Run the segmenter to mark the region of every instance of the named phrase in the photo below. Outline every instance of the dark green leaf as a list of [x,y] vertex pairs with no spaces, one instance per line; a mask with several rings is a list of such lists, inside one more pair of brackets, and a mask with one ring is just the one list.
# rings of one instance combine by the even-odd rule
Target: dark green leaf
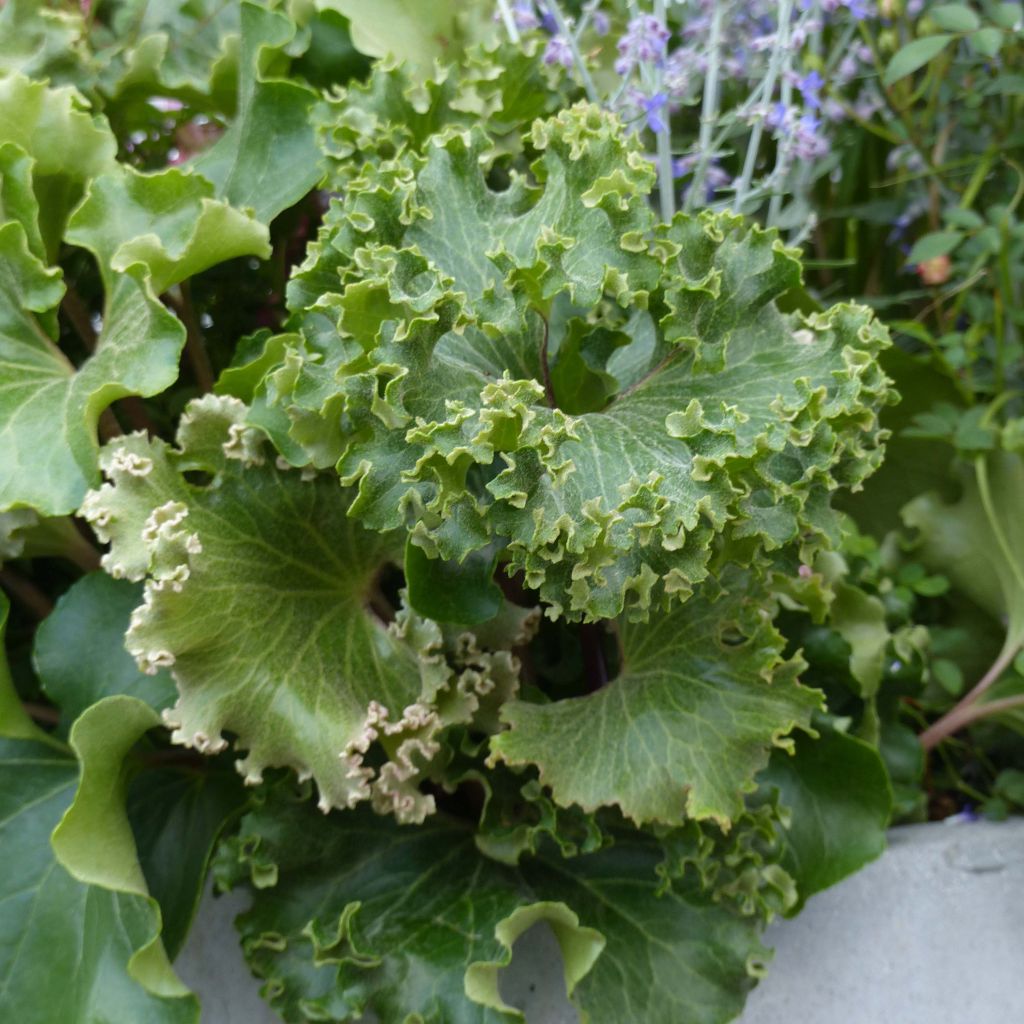
[[66,736],[76,718],[90,706],[104,697],[116,694],[127,694],[140,699],[159,711],[173,704],[176,696],[173,682],[165,669],[149,676],[142,672],[124,646],[124,636],[129,627],[132,612],[142,601],[142,584],[114,579],[101,571],[84,576],[66,592],[37,631],[33,656],[37,673],[46,693],[61,709],[60,731]]
[[778,788],[782,804],[793,812],[789,826],[784,828],[786,848],[781,862],[796,880],[800,900],[793,910],[794,914],[811,895],[831,886],[878,856],[885,849],[885,834],[892,808],[892,795],[885,767],[878,753],[867,743],[826,726],[819,737],[798,736],[794,755],[776,751],[767,770],[759,778],[763,785]]

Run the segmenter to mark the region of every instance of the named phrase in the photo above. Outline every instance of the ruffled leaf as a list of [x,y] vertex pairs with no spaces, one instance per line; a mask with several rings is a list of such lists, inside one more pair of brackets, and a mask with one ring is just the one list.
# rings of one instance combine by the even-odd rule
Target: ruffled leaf
[[[367,1009],[385,1021],[421,1021],[425,1024],[511,1024],[524,1018],[500,999],[497,972],[512,959],[512,943],[529,925],[546,920],[561,946],[567,993],[591,1022],[641,1020],[655,1024],[723,1024],[740,1010],[745,992],[753,985],[752,966],[765,953],[758,940],[759,923],[714,902],[696,874],[685,882],[663,880],[657,869],[663,852],[655,841],[624,832],[610,850],[571,859],[528,858],[517,871],[482,856],[474,847],[472,831],[442,816],[415,830],[401,830],[388,820],[357,813],[310,821],[308,806],[277,799],[247,818],[235,845],[256,883],[253,908],[239,919],[245,953],[254,971],[267,982],[263,993],[287,1020],[353,1022]],[[301,845],[287,839],[298,831],[305,837]]]
[[516,175],[505,192],[489,188],[481,163],[490,142],[482,132],[443,132],[405,160],[366,168],[334,209],[288,293],[300,334],[286,338],[279,365],[265,374],[257,407],[278,410],[257,420],[291,461],[326,466],[335,458],[344,483],[359,485],[351,513],[375,530],[407,526],[428,557],[459,561],[500,537],[508,541],[509,573],[520,569],[556,615],[592,619],[619,615],[627,606],[638,619],[704,580],[716,543],[733,540],[771,551],[815,537],[837,538],[826,495],[840,486],[856,487],[881,459],[877,409],[891,398],[875,357],[888,338],[866,309],[847,305],[807,317],[779,312],[775,300],[799,283],[799,263],[774,237],[730,215],[684,218],[656,231],[648,200],[654,174],[611,116],[582,105],[534,126],[532,181]]
[[[192,403],[180,423],[177,449],[137,434],[111,443],[101,459],[110,483],[88,496],[81,511],[111,547],[103,562],[113,576],[146,581],[144,604],[135,611],[125,642],[145,673],[169,667],[181,696],[165,716],[175,740],[212,754],[226,747],[225,730],[237,735],[236,746],[248,753],[238,766],[249,782],[258,782],[264,768],[283,764],[316,781],[324,810],[372,799],[377,810],[395,812],[404,820],[420,820],[433,810],[433,799],[417,788],[443,750],[437,734],[454,724],[476,722],[478,728],[496,727],[496,705],[516,690],[517,666],[508,654],[480,652],[469,635],[457,639],[449,655],[439,627],[402,609],[391,623],[378,586],[379,573],[401,553],[400,537],[369,533],[345,515],[345,498],[331,479],[271,464],[262,438],[244,423],[246,408],[235,399],[210,397]],[[373,743],[382,747],[386,758],[376,769],[363,761]]]

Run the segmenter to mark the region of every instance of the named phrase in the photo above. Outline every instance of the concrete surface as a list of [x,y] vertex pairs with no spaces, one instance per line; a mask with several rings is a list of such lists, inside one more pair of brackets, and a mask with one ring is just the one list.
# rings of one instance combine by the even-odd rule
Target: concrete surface
[[[882,858],[842,884],[813,898],[798,918],[773,924],[765,940],[777,950],[767,978],[753,993],[739,1024],[1022,1024],[1024,1012],[1024,819],[998,824],[980,822],[903,827],[890,832],[890,848]],[[204,1024],[281,1024],[258,997],[258,984],[246,971],[231,921],[245,906],[244,895],[205,899],[189,940],[176,965],[183,979],[201,994]],[[528,1024],[578,1024],[564,993],[557,945],[549,931],[533,930],[520,938],[515,959],[501,981],[504,999],[523,1010]]]

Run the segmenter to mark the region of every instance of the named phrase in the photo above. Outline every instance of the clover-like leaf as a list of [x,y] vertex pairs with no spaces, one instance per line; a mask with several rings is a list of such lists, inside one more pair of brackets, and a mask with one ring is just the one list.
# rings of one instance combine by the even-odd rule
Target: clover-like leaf
[[793,740],[784,738],[796,727],[809,728],[811,713],[821,705],[821,693],[802,687],[794,678],[800,664],[781,659],[782,641],[764,611],[765,601],[742,575],[727,594],[715,600],[701,593],[669,612],[655,613],[647,624],[619,622],[622,662],[620,676],[589,695],[546,703],[512,702],[501,713],[510,728],[491,739],[492,759],[538,766],[541,780],[561,805],[574,803],[589,811],[614,804],[637,823],[682,824],[687,817],[713,820],[725,827],[743,811],[743,793],[754,790],[754,774],[766,765],[773,746],[791,747]]

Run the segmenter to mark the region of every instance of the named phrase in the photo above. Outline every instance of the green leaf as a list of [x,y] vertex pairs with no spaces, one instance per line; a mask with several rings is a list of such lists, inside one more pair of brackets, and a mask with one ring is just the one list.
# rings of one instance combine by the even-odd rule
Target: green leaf
[[992,20],[1004,29],[1020,29],[1024,15],[1024,8],[1020,2],[1004,2],[995,4],[990,8],[989,13]]
[[1004,37],[1003,33],[999,28],[991,27],[985,27],[971,34],[968,38],[969,43],[973,50],[981,56],[992,58],[997,56],[1002,48]]
[[315,107],[313,115],[320,145],[327,160],[330,185],[339,190],[357,175],[366,161],[378,163],[406,150],[421,152],[429,137],[449,127],[485,126],[495,138],[495,153],[519,153],[523,147],[522,131],[536,118],[549,116],[566,103],[563,93],[552,86],[551,71],[539,58],[537,42],[525,40],[518,46],[508,43],[495,47],[473,47],[464,54],[457,68],[436,64],[425,77],[425,71],[397,58],[378,60],[366,83],[354,82],[336,96],[331,95]]
[[262,55],[266,47],[284,47],[294,35],[294,24],[284,15],[244,0],[241,5],[241,44],[237,114],[220,140],[195,161],[194,167],[217,186],[217,194],[235,206],[251,209],[258,220],[265,223],[303,197],[320,179],[319,155],[309,114],[317,94],[297,82],[263,76]]
[[831,626],[846,641],[850,649],[850,674],[859,685],[861,697],[870,698],[877,693],[883,674],[886,649],[890,639],[890,634],[886,624],[886,610],[881,600],[852,584],[841,581],[835,585],[835,599],[830,607],[829,620]]
[[979,230],[985,226],[985,220],[973,210],[957,206],[952,206],[943,211],[943,218],[946,223],[954,227],[969,231]]
[[87,60],[83,45],[85,26],[79,10],[55,10],[40,4],[35,0],[9,0],[0,10],[0,75],[20,74],[33,79],[49,79],[59,85],[72,84],[84,75],[83,63]]
[[955,36],[948,34],[936,34],[917,39],[901,47],[890,60],[883,75],[883,85],[888,86],[913,73],[928,63],[940,53]]
[[1024,459],[1017,455],[998,452],[975,459],[972,467],[963,467],[961,498],[951,505],[933,492],[919,497],[906,506],[902,515],[907,525],[919,530],[919,558],[932,570],[944,573],[957,588],[1006,627],[1005,651],[1024,643],[1024,523],[1018,511],[1024,506]]
[[0,738],[31,741],[52,746],[61,747],[46,732],[36,725],[24,707],[13,682],[3,644],[10,607],[8,599],[4,593],[0,591]]
[[[32,251],[43,263],[54,259],[67,217],[82,195],[86,182],[113,165],[117,143],[105,121],[89,113],[87,101],[74,88],[51,89],[44,83],[29,81],[18,73],[0,79],[0,148],[9,143],[32,161],[29,173],[41,216],[36,210],[45,249]],[[0,174],[9,174],[9,155]]]
[[104,13],[110,24],[109,37],[94,38],[100,90],[122,111],[136,98],[165,95],[177,97],[204,110],[231,112],[236,101],[237,55],[240,30],[240,4],[205,0],[163,0],[158,5],[139,0],[120,0]]
[[428,70],[435,60],[445,56],[457,35],[456,11],[458,5],[452,0],[438,0],[426,5],[410,0],[376,0],[372,10],[358,0],[318,0],[319,8],[335,10],[348,18],[353,44],[363,53],[373,57],[390,56]]
[[173,704],[176,696],[173,682],[165,669],[149,676],[141,672],[124,647],[124,635],[129,628],[131,613],[142,600],[142,586],[95,572],[82,577],[59,599],[53,611],[38,627],[32,658],[44,690],[61,710],[60,732],[66,736],[74,721],[90,706],[105,697],[117,694],[131,695],[159,711]]
[[[174,169],[149,176],[112,164],[90,183],[88,195],[70,220],[66,240],[89,249],[97,256],[106,289],[102,331],[95,350],[77,370],[58,346],[56,308],[64,293],[60,271],[45,264],[46,222],[40,223],[35,191],[47,199],[57,188],[53,179],[38,177],[45,164],[14,144],[0,147],[0,185],[6,222],[0,225],[0,250],[5,262],[0,278],[0,432],[8,454],[0,468],[0,508],[28,505],[52,516],[73,511],[98,477],[96,425],[102,411],[115,399],[132,394],[148,396],[164,390],[176,379],[185,330],[154,294],[223,258],[268,252],[266,228],[213,198],[211,186],[199,177]],[[44,125],[57,149],[69,144],[54,133],[66,129],[72,141],[77,137],[64,122]],[[98,131],[84,113],[67,115],[79,135]],[[0,81],[0,134],[3,126],[3,85]],[[62,92],[49,97],[59,111]],[[35,98],[40,105],[49,99],[44,95]]]
[[880,855],[885,847],[885,834],[892,808],[892,794],[885,766],[878,754],[869,744],[831,728],[823,728],[817,738],[798,736],[793,754],[776,751],[766,771],[758,778],[763,786],[777,788],[781,802],[791,813],[788,826],[783,828],[786,843],[782,864],[796,881],[800,899],[790,912],[796,914],[808,897],[840,881]]
[[197,174],[175,167],[147,175],[121,165],[91,183],[86,199],[70,219],[66,241],[87,248],[95,254],[109,290],[116,275],[126,273],[134,264],[141,264],[148,270],[150,287],[156,295],[218,263],[243,255],[270,256],[268,227],[242,212],[215,198],[213,186]]
[[[449,131],[431,139],[423,164],[410,153],[408,169],[369,167],[334,209],[288,293],[302,337],[288,345],[278,368],[268,371],[261,388],[280,418],[257,420],[291,461],[326,466],[335,458],[343,483],[359,485],[350,513],[374,529],[408,528],[428,556],[457,561],[502,537],[508,541],[509,573],[520,571],[556,615],[590,620],[646,612],[690,592],[706,575],[715,536],[775,550],[805,537],[838,535],[824,496],[833,487],[858,484],[881,460],[875,411],[889,396],[874,357],[889,341],[864,308],[843,305],[810,317],[780,313],[773,302],[799,281],[799,264],[774,236],[729,215],[679,218],[657,236],[648,198],[654,174],[611,116],[583,104],[533,127],[534,183],[518,177],[501,193],[489,189],[479,163],[490,142],[482,133]],[[595,311],[587,318],[602,386],[616,391],[604,408],[574,417],[551,405],[543,358],[545,336],[561,302]],[[631,341],[607,358],[598,339],[605,330],[628,333]],[[560,379],[558,388],[575,399],[582,392]],[[569,366],[593,371],[569,354]]]
[[[368,1009],[385,1021],[421,1020],[426,1024],[511,1024],[524,1018],[499,999],[497,972],[511,960],[513,940],[539,919],[549,923],[561,947],[567,991],[589,1020],[641,1020],[648,1024],[722,1024],[736,1015],[753,981],[748,965],[765,954],[757,938],[759,925],[718,905],[701,890],[696,872],[692,884],[666,883],[657,873],[662,852],[656,842],[627,833],[609,851],[568,860],[531,859],[519,873],[479,855],[470,830],[451,819],[438,818],[415,830],[400,830],[387,820],[359,813],[315,819],[305,805],[277,803],[245,819],[239,845],[257,883],[252,909],[238,920],[249,965],[269,982],[264,990],[273,1006],[288,1019],[351,1021]],[[290,843],[287,835],[303,833],[304,844]]]
[[943,31],[958,33],[963,32],[970,32],[980,27],[980,19],[975,12],[963,4],[950,3],[930,7],[927,13],[929,17]]
[[[135,613],[125,642],[144,672],[170,667],[181,697],[164,718],[174,726],[173,740],[212,754],[227,746],[224,730],[237,735],[236,746],[248,754],[238,765],[249,781],[257,781],[266,766],[287,765],[317,782],[324,808],[343,807],[368,797],[372,770],[362,766],[362,756],[389,709],[399,714],[423,696],[428,700],[448,678],[443,658],[431,657],[441,642],[437,628],[407,617],[390,629],[370,610],[379,572],[396,551],[396,537],[367,533],[345,515],[345,498],[331,479],[309,479],[269,463],[258,433],[242,424],[247,409],[235,399],[210,396],[190,404],[178,427],[178,448],[137,435],[116,440],[103,451],[102,466],[111,483],[87,496],[81,511],[112,548],[102,562],[112,575],[147,580],[144,602]],[[209,485],[189,482],[188,473],[211,474]]]
[[169,766],[146,770],[133,780],[128,791],[126,808],[149,892],[160,905],[163,919],[163,942],[169,957],[173,960],[183,945],[203,893],[207,870],[216,842],[226,823],[238,813],[246,801],[246,795],[236,772],[212,769],[200,772],[189,766],[179,769]]
[[485,622],[497,615],[503,603],[502,589],[494,582],[496,553],[485,550],[473,552],[461,564],[429,557],[410,539],[406,545],[404,567],[410,605],[419,613],[437,621],[473,625]]
[[906,259],[907,264],[914,265],[943,256],[953,251],[964,237],[960,231],[951,230],[931,232],[917,239]]
[[666,889],[652,880],[660,854],[657,846],[636,832],[619,840],[610,849],[569,861],[550,859],[526,863],[523,873],[538,895],[565,901],[579,916],[580,923],[606,937],[606,946],[592,969],[576,986],[573,1001],[581,1008],[583,1021],[642,1021],[646,1024],[721,1024],[736,1019],[769,954],[760,941],[758,919],[735,915],[691,883]]
[[617,804],[635,823],[681,824],[686,818],[711,819],[725,828],[743,811],[743,794],[755,789],[754,775],[767,764],[772,747],[792,747],[787,735],[796,727],[809,728],[811,713],[821,705],[819,692],[801,687],[793,678],[800,665],[781,659],[782,639],[763,615],[764,598],[741,576],[728,594],[714,601],[701,593],[670,613],[655,613],[648,624],[618,623],[623,667],[620,677],[590,695],[540,705],[514,701],[503,709],[502,717],[511,727],[491,740],[492,757],[514,765],[534,764],[559,805],[578,804],[586,811]]
[[[147,895],[123,806],[123,758],[141,733],[159,722],[153,710],[129,697],[113,697],[96,706],[79,719],[71,741],[82,762],[81,780],[74,759],[57,757],[51,749],[24,741],[0,740],[0,857],[7,867],[0,888],[0,900],[6,908],[0,926],[0,1015],[27,1024],[52,1024],[55,1020],[99,1024],[118,1019],[167,1024],[198,1024],[198,1006],[171,970],[160,940],[160,913],[154,901]],[[73,984],[45,984],[56,977],[75,980]]]

